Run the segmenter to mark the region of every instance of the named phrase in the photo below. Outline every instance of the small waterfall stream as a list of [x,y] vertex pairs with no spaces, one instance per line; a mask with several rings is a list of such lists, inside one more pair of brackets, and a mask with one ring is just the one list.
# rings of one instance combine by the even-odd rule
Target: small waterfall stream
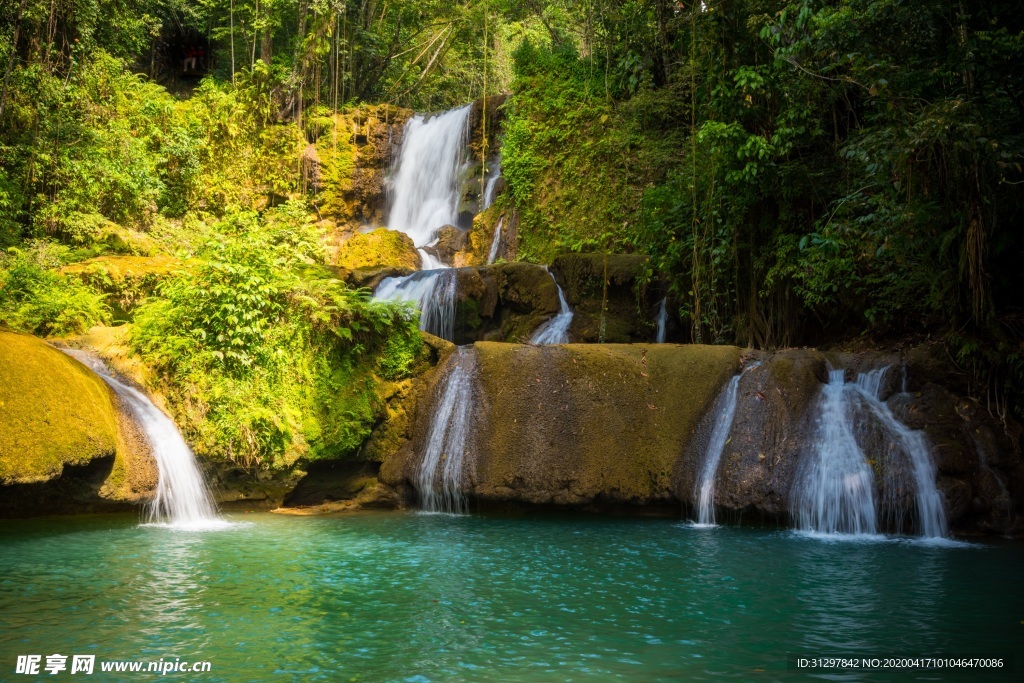
[[491,244],[487,261],[487,264],[492,264],[496,258],[501,245],[501,239],[504,216],[501,216],[495,227],[495,229]]
[[[897,472],[901,464],[909,465],[909,482],[904,484],[890,473],[885,483],[888,488],[914,488],[918,535],[928,538],[941,538],[948,532],[942,497],[936,486],[937,471],[923,432],[910,429],[896,418],[888,404],[881,399],[883,382],[889,369],[884,367],[858,374],[854,382],[846,383],[843,370],[830,370],[829,383],[823,388],[818,421],[818,436],[813,456],[794,485],[793,508],[798,527],[803,530],[827,533],[874,534],[878,529],[873,472],[859,439],[869,439],[873,427],[884,440],[882,452],[870,452],[871,459],[898,457],[906,463],[890,462],[887,470]],[[901,508],[896,511],[898,520],[902,515]],[[889,447],[896,455],[887,456]]]
[[448,372],[435,407],[422,459],[415,483],[424,511],[454,514],[465,513],[466,505],[462,490],[463,467],[472,403],[472,386],[475,363],[475,357],[472,346],[458,348],[451,362],[453,366]]
[[656,332],[655,343],[662,344],[666,342],[667,312],[667,296],[661,300],[656,320]]
[[[860,373],[851,387],[857,392],[868,409],[898,449],[909,460],[913,480],[919,534],[926,537],[944,537],[947,533],[947,523],[941,495],[936,486],[937,469],[933,461],[923,432],[910,429],[896,418],[888,404],[880,399],[882,383],[889,369],[888,365],[865,373]],[[905,378],[901,383],[905,387]]]
[[124,403],[145,434],[158,468],[158,482],[155,497],[149,506],[147,515],[149,523],[164,523],[173,528],[186,529],[204,529],[228,526],[226,522],[217,517],[215,504],[200,471],[194,454],[185,442],[173,421],[153,404],[145,394],[119,380],[101,360],[83,351],[64,349],[66,353],[90,368],[110,386]]
[[573,318],[573,313],[567,302],[562,289],[553,275],[548,271],[556,285],[560,306],[560,312],[552,318],[540,325],[531,338],[531,343],[540,345],[545,344],[568,344],[569,340],[568,330]]
[[728,440],[729,434],[735,415],[740,379],[749,371],[761,365],[756,362],[746,367],[742,372],[732,377],[716,403],[716,413],[715,426],[710,439],[703,467],[697,480],[695,493],[698,500],[698,526],[715,526],[714,497],[715,481],[720,460]]
[[493,204],[495,196],[495,191],[497,183],[501,176],[500,169],[500,157],[488,172],[489,177],[486,180],[481,211],[485,210]]
[[843,370],[830,370],[828,383],[822,388],[817,427],[817,438],[811,458],[806,462],[794,486],[793,511],[797,527],[802,530],[833,534],[877,534],[873,473],[855,437],[852,425],[852,408]]
[[457,270],[450,268],[420,271],[407,276],[386,278],[378,285],[374,295],[376,299],[414,303],[420,313],[419,328],[424,331],[447,340],[454,339],[455,300],[457,289]]

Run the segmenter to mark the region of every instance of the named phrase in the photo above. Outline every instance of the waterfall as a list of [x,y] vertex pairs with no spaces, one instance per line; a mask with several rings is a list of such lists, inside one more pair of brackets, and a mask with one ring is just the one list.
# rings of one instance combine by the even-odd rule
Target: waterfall
[[228,524],[217,517],[215,505],[204,481],[194,454],[185,442],[173,421],[153,404],[145,394],[119,380],[101,360],[79,350],[63,350],[69,355],[86,365],[102,378],[117,394],[143,431],[152,451],[158,470],[158,483],[155,497],[149,505],[147,515],[149,523],[165,523],[172,528],[197,529],[224,526]]
[[560,312],[555,316],[544,323],[537,329],[531,339],[532,344],[564,344],[569,343],[568,329],[572,321],[573,313],[567,302],[562,289],[553,275],[548,271],[556,285],[560,306]]
[[695,492],[698,498],[698,526],[715,526],[714,502],[714,486],[719,463],[725,447],[734,418],[736,409],[739,383],[742,376],[748,371],[759,366],[760,363],[755,362],[730,379],[726,388],[716,403],[716,421],[709,443],[704,464]]
[[[932,459],[927,441],[922,431],[910,429],[896,418],[888,404],[880,399],[882,383],[888,371],[888,366],[859,374],[853,387],[894,445],[908,458],[914,483],[916,507],[918,522],[918,532],[924,537],[941,537],[947,534],[947,522],[941,495],[936,486],[937,469]],[[903,378],[901,385],[906,385]]]
[[427,246],[433,239],[437,230],[445,225],[457,223],[459,203],[459,175],[464,159],[471,104],[430,117],[420,114],[414,115],[406,124],[401,148],[392,182],[392,206],[388,220],[388,228],[409,234],[417,247]]
[[666,337],[667,315],[667,296],[661,301],[655,324],[657,325],[655,343],[661,344],[665,343]]
[[488,257],[487,264],[492,264],[495,260],[499,251],[501,242],[501,233],[504,217],[502,215],[496,225]]
[[455,301],[457,286],[457,270],[449,268],[420,271],[408,276],[385,278],[377,288],[374,295],[375,299],[403,302],[412,302],[420,312],[420,329],[450,341],[454,338]]
[[494,171],[486,181],[481,211],[485,210],[493,204],[496,185],[498,180],[501,176],[500,169],[500,158],[494,167]]
[[464,159],[471,104],[430,117],[419,114],[413,116],[406,124],[401,150],[393,172],[392,189],[392,206],[388,220],[388,228],[410,234],[421,257],[421,271],[408,276],[385,278],[374,293],[374,299],[414,303],[420,312],[420,329],[450,341],[454,338],[454,317],[457,276],[455,271],[422,248],[431,244],[438,229],[458,221],[460,171]]
[[798,527],[803,530],[828,533],[873,534],[877,532],[873,486],[873,473],[854,435],[852,424],[852,408],[843,370],[830,370],[829,381],[822,390],[817,421],[817,438],[811,458],[805,462],[798,480],[794,482],[793,509]]
[[458,348],[452,361],[453,365],[446,377],[432,419],[423,456],[415,483],[424,511],[457,514],[465,512],[465,499],[462,493],[462,477],[472,398],[472,386],[475,357],[471,346]]

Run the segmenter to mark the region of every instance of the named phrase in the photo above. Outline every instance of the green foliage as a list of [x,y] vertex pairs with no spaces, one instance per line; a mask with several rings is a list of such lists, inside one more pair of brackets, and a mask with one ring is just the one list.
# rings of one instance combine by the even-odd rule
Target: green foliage
[[55,270],[60,264],[56,250],[41,242],[30,245],[27,249],[10,248],[5,254],[0,254],[0,325],[44,336],[81,333],[94,325],[109,321],[110,312],[102,296],[74,279],[58,274]]
[[506,120],[502,148],[502,164],[512,202],[520,212],[519,257],[526,260],[549,261],[560,251],[620,250],[629,246],[629,227],[636,220],[638,199],[649,182],[662,177],[679,136],[671,130],[664,135],[653,134],[663,123],[667,110],[673,109],[672,95],[643,89],[633,101],[618,105],[605,101],[600,76],[567,47],[539,48],[526,40],[516,53],[516,78]]
[[407,377],[422,345],[415,318],[402,307],[373,301],[319,271],[319,240],[301,204],[292,201],[261,216],[251,212],[232,214],[211,227],[215,236],[199,249],[200,265],[167,283],[136,315],[131,341],[137,352],[163,375],[173,407],[186,417],[192,443],[205,455],[228,457],[248,466],[283,467],[299,459],[351,456],[363,443],[382,408],[375,371],[385,380]]

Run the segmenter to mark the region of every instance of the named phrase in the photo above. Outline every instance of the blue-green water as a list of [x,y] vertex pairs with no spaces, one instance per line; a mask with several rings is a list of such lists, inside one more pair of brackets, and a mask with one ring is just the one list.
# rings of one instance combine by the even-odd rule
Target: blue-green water
[[[137,526],[135,518],[110,516],[3,522],[0,526],[0,680],[30,680],[14,673],[17,654],[94,654],[101,660],[209,660],[210,673],[166,676],[211,681],[551,681],[806,680],[807,674],[787,668],[787,653],[920,656],[977,654],[1004,657],[1020,652],[1024,637],[1024,545],[991,541],[966,547],[929,547],[906,542],[830,542],[781,531],[730,528],[698,529],[668,521],[579,518],[518,518],[372,514],[302,519],[262,514],[233,517],[248,523],[221,532],[183,532]],[[1013,673],[965,674],[936,672],[843,673],[830,680],[1013,680]],[[100,674],[39,676],[47,680],[152,680],[155,674]]]

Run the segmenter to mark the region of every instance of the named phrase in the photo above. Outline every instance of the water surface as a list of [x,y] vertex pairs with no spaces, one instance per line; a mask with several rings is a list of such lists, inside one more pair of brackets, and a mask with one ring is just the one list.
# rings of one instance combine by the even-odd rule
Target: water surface
[[[1008,655],[1020,650],[1024,630],[1023,545],[1003,541],[948,548],[908,542],[833,542],[783,531],[730,528],[697,529],[678,522],[592,518],[516,518],[385,513],[304,519],[263,514],[233,516],[244,524],[222,531],[194,532],[138,526],[136,517],[105,516],[0,522],[0,680],[28,679],[13,674],[17,654],[95,654],[98,660],[176,658],[212,661],[212,672],[200,676],[177,674],[206,681],[550,681],[807,680],[807,675],[787,668],[787,653],[879,655]],[[835,674],[827,680],[1013,680],[1012,674],[973,677],[947,672]],[[122,680],[153,679],[151,674],[123,674]]]

